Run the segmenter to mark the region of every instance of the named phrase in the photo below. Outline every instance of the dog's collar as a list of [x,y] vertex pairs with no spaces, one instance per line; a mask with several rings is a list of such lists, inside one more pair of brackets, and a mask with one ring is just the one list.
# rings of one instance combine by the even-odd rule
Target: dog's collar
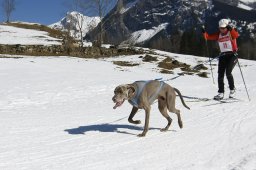
[[[135,93],[133,98],[128,100],[129,103],[135,107],[139,108],[138,107],[140,98],[139,98],[143,90],[147,83],[151,82],[152,81],[154,80],[150,80],[146,81],[137,81],[133,83],[137,86],[137,89],[135,89]],[[157,95],[160,91],[161,90],[164,83],[163,81],[160,81],[160,86],[157,91],[153,96],[151,96],[149,100],[149,101],[151,105]]]
[[149,81],[137,81],[133,83],[137,88],[135,89],[135,93],[133,98],[128,100],[131,105],[133,105],[133,106],[138,108],[139,98],[139,97],[143,90],[145,86],[148,82],[153,81],[151,80]]

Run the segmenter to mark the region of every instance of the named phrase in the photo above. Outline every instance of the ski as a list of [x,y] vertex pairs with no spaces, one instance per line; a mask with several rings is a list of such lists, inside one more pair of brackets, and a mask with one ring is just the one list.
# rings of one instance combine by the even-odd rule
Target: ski
[[224,98],[220,100],[218,100],[211,98],[206,98],[191,96],[183,96],[185,95],[181,96],[186,99],[189,99],[185,101],[188,102],[207,102],[214,101],[218,102],[212,105],[218,104],[227,103],[232,103],[241,101],[243,100],[234,97],[232,98]]
[[223,102],[223,103],[227,102],[236,101],[242,101],[240,99],[236,98],[225,98],[220,100],[212,99],[215,101]]
[[229,104],[238,102],[242,101],[242,100],[235,98],[225,98],[221,100],[218,100],[212,99],[212,101],[217,101],[214,103],[212,103],[204,106],[210,106],[222,104]]
[[183,96],[185,98],[190,100],[185,101],[188,102],[203,102],[212,101],[216,101],[220,103],[231,103],[241,101],[240,99],[236,98],[226,98],[219,100],[218,100],[211,98],[201,98],[197,97]]

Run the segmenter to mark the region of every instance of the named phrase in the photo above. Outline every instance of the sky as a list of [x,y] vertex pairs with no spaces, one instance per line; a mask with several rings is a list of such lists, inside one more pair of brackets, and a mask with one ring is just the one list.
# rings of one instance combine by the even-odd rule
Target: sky
[[[13,12],[11,16],[10,21],[20,21],[38,23],[46,25],[50,25],[51,24],[59,21],[64,17],[65,17],[66,12],[72,10],[70,3],[73,0],[15,0],[16,4],[16,8],[14,12]],[[1,4],[0,13],[0,22],[4,22],[6,20],[2,7],[2,1],[4,0],[0,0]]]
[[[68,9],[68,7],[64,4],[68,1],[66,0],[16,0],[16,8],[14,12],[12,14],[10,20],[13,21],[21,21],[39,23],[47,25],[51,24],[58,21],[65,16],[65,14]],[[1,14],[0,21],[2,22],[6,20],[3,12],[2,5],[1,8]],[[0,0],[1,2],[2,4],[2,0]]]

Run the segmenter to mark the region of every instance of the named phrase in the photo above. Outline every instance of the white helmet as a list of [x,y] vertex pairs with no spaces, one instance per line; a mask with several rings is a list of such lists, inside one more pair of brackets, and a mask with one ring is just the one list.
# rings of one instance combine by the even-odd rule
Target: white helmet
[[223,27],[225,27],[229,24],[229,20],[227,19],[221,19],[219,22],[219,27],[225,28]]

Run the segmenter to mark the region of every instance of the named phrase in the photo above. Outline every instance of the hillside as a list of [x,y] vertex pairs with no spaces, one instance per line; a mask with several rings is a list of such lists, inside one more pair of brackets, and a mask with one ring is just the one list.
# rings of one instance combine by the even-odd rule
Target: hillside
[[[159,130],[168,123],[160,114],[157,108],[157,104],[153,104],[150,118],[149,131],[146,137],[140,138],[136,136],[142,131],[144,120],[144,112],[140,111],[135,117],[136,120],[141,120],[143,124],[137,125],[130,124],[127,120],[132,107],[127,102],[120,108],[113,110],[114,103],[111,99],[115,87],[121,84],[131,83],[137,80],[148,80],[162,77],[164,80],[175,77],[181,72],[180,68],[174,69],[172,74],[162,74],[157,64],[167,58],[172,58],[193,66],[206,60],[199,57],[155,51],[157,60],[150,62],[143,61],[145,55],[122,56],[105,59],[84,59],[65,57],[34,57],[1,55],[0,62],[0,131],[1,135],[0,142],[0,169],[8,170],[21,169],[38,169],[71,170],[85,169],[92,170],[107,169],[116,170],[120,169],[155,170],[177,169],[182,170],[202,170],[209,169],[216,170],[239,169],[254,170],[256,162],[256,133],[255,129],[256,119],[255,111],[256,107],[255,101],[256,85],[254,74],[256,70],[256,65],[255,61],[240,60],[240,62],[251,97],[251,102],[248,101],[241,76],[237,65],[234,70],[234,74],[238,101],[230,101],[230,103],[221,103],[213,100],[201,101],[197,99],[211,99],[217,92],[217,85],[213,85],[211,78],[204,78],[194,75],[184,75],[170,81],[166,82],[172,86],[178,88],[184,96],[185,101],[191,110],[184,109],[178,97],[175,104],[180,110],[184,126],[182,130],[178,126],[176,115],[170,112],[173,121],[169,131],[164,133]],[[128,67],[114,64],[122,61],[134,64]],[[217,65],[214,61],[213,68],[215,80],[217,76]]]
[[64,30],[59,30],[50,28],[46,26],[34,23],[16,22],[0,24],[0,54],[12,54],[36,56],[61,56],[70,55],[78,57],[87,58],[92,58],[107,57],[115,55],[140,54],[139,50],[128,48],[109,48],[110,45],[102,45],[102,47],[91,47],[91,45],[85,46],[81,48],[79,45],[79,43]]
[[64,33],[54,30],[42,25],[34,23],[14,22],[12,23],[4,24],[0,24],[0,44],[5,45],[14,45],[18,44],[23,45],[61,45],[63,37],[64,37]]

